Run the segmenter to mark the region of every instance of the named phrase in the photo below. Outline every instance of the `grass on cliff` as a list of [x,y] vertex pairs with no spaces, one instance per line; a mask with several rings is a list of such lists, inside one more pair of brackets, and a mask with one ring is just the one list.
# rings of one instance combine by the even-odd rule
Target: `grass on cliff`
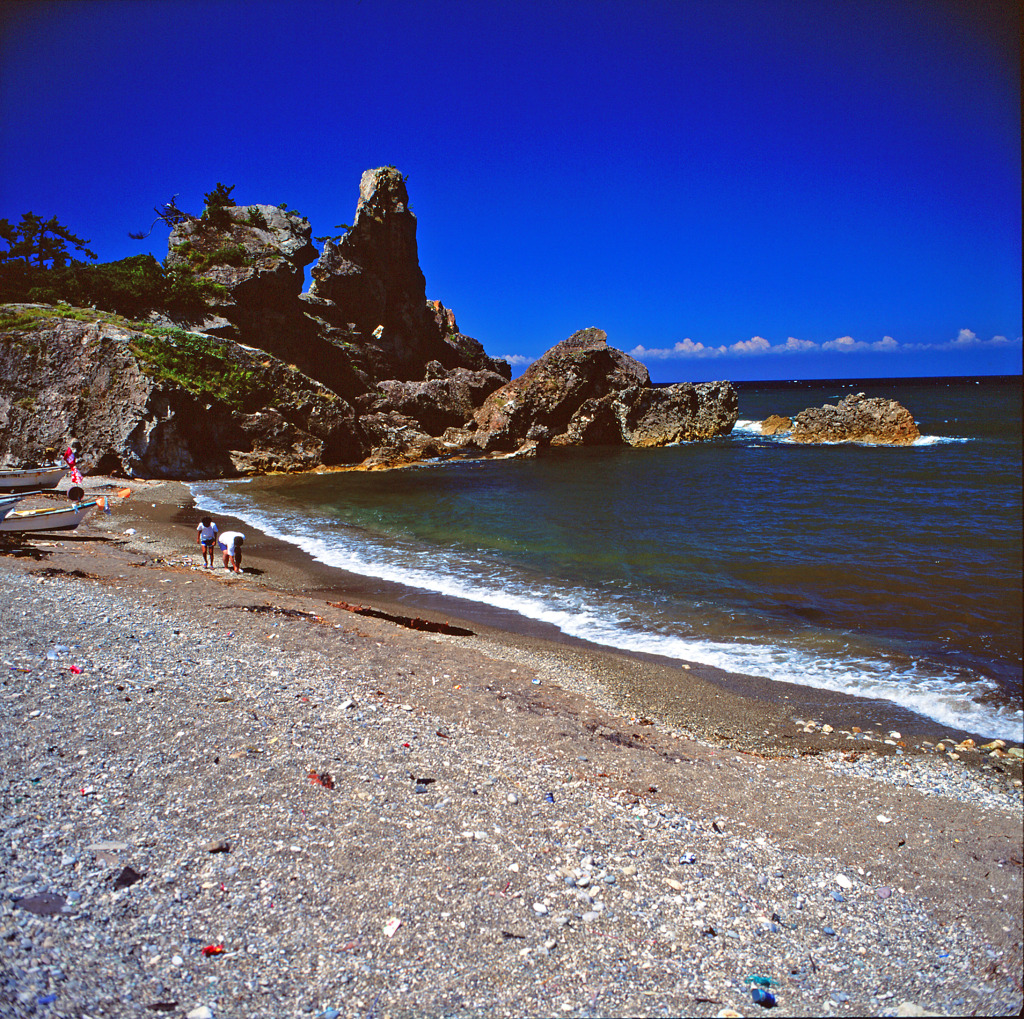
[[34,332],[57,319],[110,323],[131,332],[128,347],[138,360],[143,371],[153,379],[173,382],[194,395],[222,402],[234,410],[249,411],[275,403],[275,392],[268,373],[233,359],[228,345],[206,336],[144,322],[132,321],[121,316],[88,308],[74,308],[62,303],[55,306],[19,307],[7,305],[0,308],[0,333],[6,341],[15,340],[14,333]]
[[229,357],[226,347],[211,338],[177,329],[149,326],[144,327],[129,340],[129,348],[142,364],[143,370],[153,378],[173,382],[195,395],[217,400],[236,410],[252,410],[273,402],[273,392],[264,374],[236,362]]

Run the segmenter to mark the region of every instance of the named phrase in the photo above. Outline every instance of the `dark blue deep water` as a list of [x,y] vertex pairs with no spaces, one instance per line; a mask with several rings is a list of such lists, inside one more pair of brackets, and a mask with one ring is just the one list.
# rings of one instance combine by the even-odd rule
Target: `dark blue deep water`
[[[1021,379],[740,383],[740,420],[731,437],[649,451],[611,448],[551,451],[534,460],[458,462],[390,472],[287,476],[193,485],[198,506],[238,517],[343,570],[504,608],[597,643],[713,665],[736,672],[890,701],[952,727],[1021,742],[1024,737],[1021,693]],[[924,438],[913,447],[807,446],[760,436],[758,422],[770,413],[790,414],[858,392],[898,399],[912,411]]]

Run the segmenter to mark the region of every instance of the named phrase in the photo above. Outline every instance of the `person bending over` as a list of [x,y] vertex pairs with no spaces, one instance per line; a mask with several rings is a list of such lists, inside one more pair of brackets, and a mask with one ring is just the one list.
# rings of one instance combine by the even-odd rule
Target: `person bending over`
[[202,546],[204,565],[210,568],[214,568],[214,557],[218,534],[217,524],[208,516],[202,518],[197,527],[197,542]]
[[229,531],[219,534],[219,546],[223,555],[223,561],[225,569],[232,570],[237,573],[241,573],[242,549],[245,538],[242,533]]

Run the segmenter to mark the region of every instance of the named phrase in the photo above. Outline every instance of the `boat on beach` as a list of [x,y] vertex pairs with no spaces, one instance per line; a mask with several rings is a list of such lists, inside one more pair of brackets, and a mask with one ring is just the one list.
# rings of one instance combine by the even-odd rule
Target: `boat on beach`
[[0,519],[0,532],[73,530],[79,525],[97,504],[97,499],[92,501],[60,507],[23,510],[12,510]]
[[20,469],[0,469],[0,491],[15,490],[20,488],[47,489],[55,488],[68,469],[65,465],[50,465],[50,466]]
[[0,520],[7,516],[22,500],[22,495],[6,495],[0,497]]

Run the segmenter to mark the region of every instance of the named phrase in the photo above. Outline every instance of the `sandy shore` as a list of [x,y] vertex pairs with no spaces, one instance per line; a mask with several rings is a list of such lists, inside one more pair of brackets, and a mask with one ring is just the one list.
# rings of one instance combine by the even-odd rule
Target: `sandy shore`
[[[726,1007],[753,1014],[747,975],[770,975],[780,1014],[893,1014],[903,999],[943,1014],[1015,1014],[1021,1005],[1021,804],[1019,763],[974,752],[953,760],[926,747],[944,732],[885,742],[848,738],[861,706],[827,698],[814,720],[833,724],[832,734],[796,725],[785,688],[629,657],[464,616],[310,562],[300,551],[251,533],[242,576],[201,569],[190,494],[181,484],[132,483],[133,496],[74,532],[4,543],[0,579],[5,587],[3,755],[4,852],[3,957],[14,976],[0,991],[8,1015],[35,1014],[41,997],[52,1015],[140,1015],[168,1001],[180,1016],[205,1006],[216,1016],[358,1015],[715,1015]],[[465,625],[473,637],[428,634],[328,605],[338,600]],[[62,910],[40,916],[22,904],[41,893],[62,895]],[[147,877],[132,886],[112,887],[124,865]],[[222,940],[228,960],[200,950]]]

